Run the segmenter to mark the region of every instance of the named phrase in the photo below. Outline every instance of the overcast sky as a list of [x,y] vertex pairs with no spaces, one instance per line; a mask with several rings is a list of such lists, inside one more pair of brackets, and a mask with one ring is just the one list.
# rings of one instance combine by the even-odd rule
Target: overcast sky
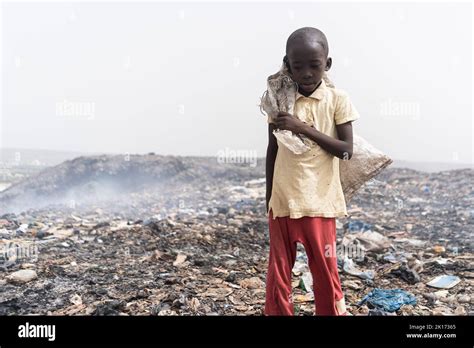
[[326,33],[333,64],[330,75],[338,87],[347,91],[362,117],[354,123],[354,131],[395,159],[416,161],[471,162],[473,149],[472,134],[472,5],[468,3],[264,3],[98,3],[4,3],[2,14],[2,97],[1,146],[92,152],[116,152],[191,155],[215,155],[221,150],[251,150],[264,157],[267,143],[267,125],[257,106],[259,99],[266,87],[266,77],[279,69],[288,35],[301,26],[315,26]]

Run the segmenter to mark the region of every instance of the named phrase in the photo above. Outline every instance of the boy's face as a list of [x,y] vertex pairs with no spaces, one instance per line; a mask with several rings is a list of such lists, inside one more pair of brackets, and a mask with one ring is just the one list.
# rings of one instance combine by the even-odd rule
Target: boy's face
[[331,58],[328,58],[324,49],[318,42],[309,42],[301,40],[294,43],[289,49],[287,56],[290,66],[290,73],[292,78],[298,85],[298,91],[305,96],[309,96],[316,89],[320,82],[325,71],[330,69],[332,61]]

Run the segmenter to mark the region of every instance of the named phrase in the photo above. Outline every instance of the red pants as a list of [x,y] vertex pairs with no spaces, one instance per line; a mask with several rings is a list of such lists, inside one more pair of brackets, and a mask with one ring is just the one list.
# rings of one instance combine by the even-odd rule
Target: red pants
[[312,274],[315,299],[315,315],[347,315],[337,267],[337,259],[335,247],[336,239],[336,233],[335,218],[311,217],[304,217],[297,219],[291,219],[287,217],[277,217],[274,221],[271,209],[269,215],[270,251],[267,277],[266,282],[266,298],[264,315],[294,315],[291,280],[292,271],[296,258],[297,242],[303,244],[308,258],[309,268]]

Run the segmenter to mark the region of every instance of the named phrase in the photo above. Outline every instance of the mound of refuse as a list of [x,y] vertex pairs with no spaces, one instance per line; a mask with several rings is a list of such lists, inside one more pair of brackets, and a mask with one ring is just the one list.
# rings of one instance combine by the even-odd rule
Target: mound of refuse
[[48,205],[112,201],[117,199],[127,197],[130,193],[147,191],[152,192],[163,188],[178,187],[183,183],[202,182],[249,180],[261,177],[263,172],[263,166],[260,162],[252,167],[247,164],[221,163],[214,157],[184,157],[149,154],[147,155],[116,155],[82,156],[62,163],[56,166],[48,168],[12,186],[0,193],[0,212],[13,212],[41,208]]

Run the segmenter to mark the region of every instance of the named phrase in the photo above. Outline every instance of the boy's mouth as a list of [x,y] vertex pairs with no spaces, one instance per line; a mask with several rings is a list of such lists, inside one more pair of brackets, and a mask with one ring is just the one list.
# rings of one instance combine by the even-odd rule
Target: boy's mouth
[[314,83],[302,83],[304,84],[300,84],[300,86],[303,90],[308,91],[309,91],[313,90],[316,86],[316,84]]

